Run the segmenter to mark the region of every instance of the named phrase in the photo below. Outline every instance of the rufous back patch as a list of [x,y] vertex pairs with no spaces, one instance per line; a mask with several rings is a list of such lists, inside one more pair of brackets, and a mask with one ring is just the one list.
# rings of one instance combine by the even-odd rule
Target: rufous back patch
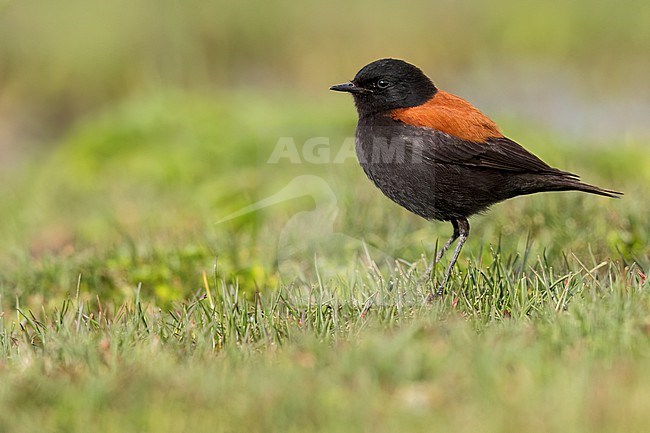
[[423,104],[415,107],[396,109],[391,112],[391,117],[406,124],[415,126],[432,128],[468,141],[482,142],[489,138],[503,137],[497,125],[470,103],[459,97],[443,91],[438,91],[433,97]]

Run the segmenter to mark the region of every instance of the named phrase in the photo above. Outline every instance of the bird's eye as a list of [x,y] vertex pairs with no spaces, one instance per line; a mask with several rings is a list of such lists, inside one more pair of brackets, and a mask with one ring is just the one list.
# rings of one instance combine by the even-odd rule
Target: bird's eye
[[380,89],[384,89],[390,86],[390,82],[384,79],[381,79],[377,81],[376,86]]

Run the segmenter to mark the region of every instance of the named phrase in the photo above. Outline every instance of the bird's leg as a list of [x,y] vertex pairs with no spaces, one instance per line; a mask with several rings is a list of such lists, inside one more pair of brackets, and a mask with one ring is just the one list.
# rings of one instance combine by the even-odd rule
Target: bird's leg
[[447,250],[451,245],[460,235],[459,228],[458,224],[456,220],[452,219],[451,221],[453,228],[453,233],[452,235],[437,253],[434,263],[438,263]]
[[425,272],[424,277],[421,282],[422,283],[430,280],[433,272],[434,267],[441,259],[444,254],[453,243],[459,236],[459,232],[458,223],[453,218],[451,221],[453,228],[453,233],[452,235],[437,253],[435,259],[428,267]]
[[467,219],[463,217],[456,220],[455,227],[458,227],[458,242],[451,260],[447,268],[442,281],[437,290],[435,294],[436,296],[440,296],[444,294],[444,288],[450,276],[452,270],[458,258],[464,244],[469,234],[470,227],[469,223]]

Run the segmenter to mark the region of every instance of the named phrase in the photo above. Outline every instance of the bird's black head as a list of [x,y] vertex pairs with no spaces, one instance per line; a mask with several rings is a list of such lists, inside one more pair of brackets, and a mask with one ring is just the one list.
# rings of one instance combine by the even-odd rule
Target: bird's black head
[[387,58],[374,61],[362,68],[351,82],[333,86],[329,90],[348,92],[353,95],[356,107],[360,116],[401,108],[411,107],[420,105],[428,100],[436,93],[437,89],[428,77],[417,67],[401,60]]

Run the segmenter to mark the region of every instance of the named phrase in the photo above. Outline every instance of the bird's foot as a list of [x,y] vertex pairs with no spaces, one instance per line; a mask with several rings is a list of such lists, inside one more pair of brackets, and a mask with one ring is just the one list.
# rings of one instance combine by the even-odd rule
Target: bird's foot
[[418,284],[420,285],[424,285],[431,281],[432,280],[435,263],[429,266],[425,271],[424,275],[420,278]]
[[440,285],[436,291],[431,291],[427,296],[425,300],[425,302],[430,304],[436,301],[441,299],[444,295],[444,285]]

